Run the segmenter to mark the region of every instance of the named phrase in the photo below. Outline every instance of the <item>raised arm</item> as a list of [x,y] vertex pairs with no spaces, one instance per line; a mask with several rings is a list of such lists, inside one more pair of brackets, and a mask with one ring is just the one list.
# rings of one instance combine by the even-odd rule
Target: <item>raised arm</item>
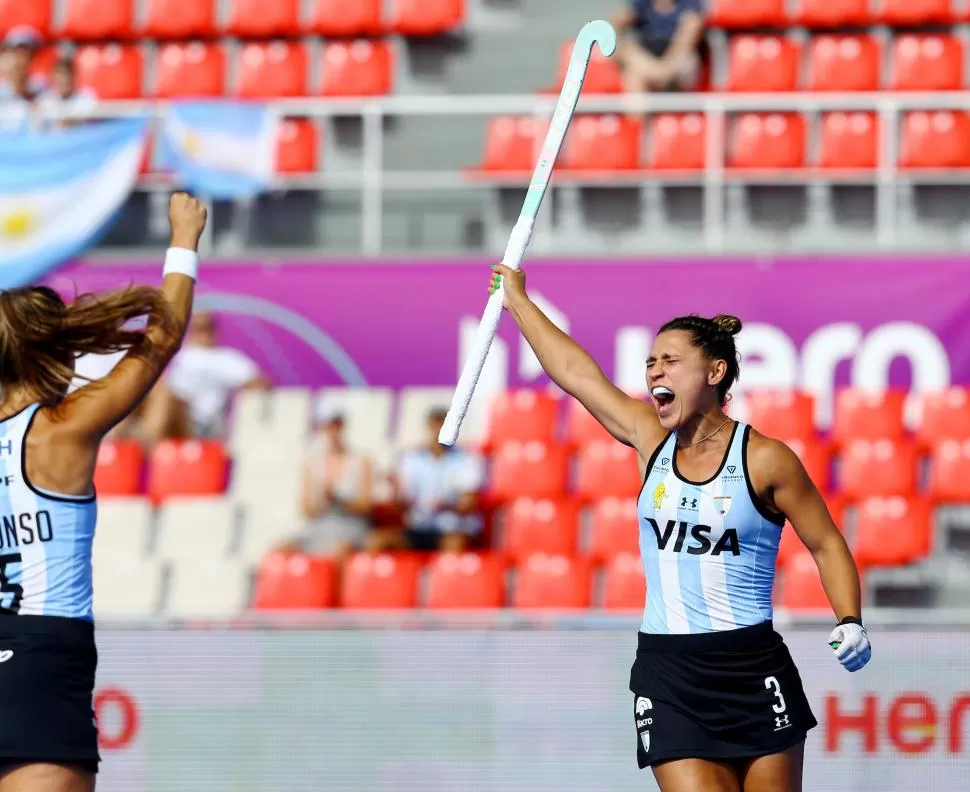
[[[494,269],[504,287],[504,306],[516,322],[523,336],[532,348],[544,370],[557,385],[574,397],[619,441],[638,450],[643,458],[649,457],[663,433],[655,413],[651,406],[626,394],[609,380],[589,353],[562,331],[529,299],[525,289],[525,274],[520,270],[514,271],[503,265],[496,265]],[[493,290],[497,284],[498,277],[493,276]]]
[[160,292],[161,301],[153,294],[154,307],[140,341],[130,348],[125,356],[105,378],[80,388],[65,398],[57,410],[63,430],[84,443],[97,442],[132,411],[148,393],[181,345],[191,314],[198,257],[198,243],[206,222],[206,210],[199,201],[184,193],[177,193],[170,199],[169,216],[172,229],[171,245],[166,258],[164,282]]

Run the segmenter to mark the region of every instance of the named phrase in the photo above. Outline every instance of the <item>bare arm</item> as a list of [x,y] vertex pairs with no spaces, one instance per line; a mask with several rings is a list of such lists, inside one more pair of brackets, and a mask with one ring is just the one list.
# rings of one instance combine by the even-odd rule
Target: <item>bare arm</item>
[[696,52],[704,33],[704,20],[701,14],[693,11],[687,11],[680,19],[672,40],[664,53],[662,61],[669,64],[678,64],[683,58]]
[[794,452],[781,442],[757,436],[757,440],[751,444],[752,469],[764,474],[769,488],[770,501],[788,518],[802,542],[814,557],[827,596],[839,621],[847,617],[861,618],[861,591],[858,571],[845,539],[835,524],[822,497]]
[[373,493],[374,477],[372,461],[366,457],[361,460],[359,488],[353,500],[343,502],[344,508],[350,513],[362,516],[370,515],[373,505]]
[[574,397],[619,441],[635,448],[645,457],[649,456],[662,433],[655,413],[649,405],[626,394],[609,380],[588,352],[562,331],[528,298],[524,288],[524,273],[499,265],[495,270],[501,274],[505,287],[505,306],[536,355],[544,370],[557,385]]
[[305,518],[310,519],[316,518],[323,513],[325,506],[316,486],[312,470],[312,466],[316,460],[312,457],[304,463],[302,481],[301,502],[302,512]]
[[636,13],[632,7],[627,6],[613,15],[610,20],[618,35],[622,35],[631,28],[632,28],[636,21]]
[[[193,278],[179,273],[171,273],[165,276],[161,291],[170,308],[175,320],[176,335],[172,336],[161,325],[150,323],[145,332],[145,342],[142,348],[131,350],[107,376],[70,394],[59,406],[58,412],[63,421],[64,432],[86,445],[97,442],[132,411],[150,391],[181,344],[191,313],[195,283]],[[199,239],[206,223],[206,211],[199,201],[183,193],[177,193],[171,197],[169,212],[172,229],[171,247],[197,251]]]

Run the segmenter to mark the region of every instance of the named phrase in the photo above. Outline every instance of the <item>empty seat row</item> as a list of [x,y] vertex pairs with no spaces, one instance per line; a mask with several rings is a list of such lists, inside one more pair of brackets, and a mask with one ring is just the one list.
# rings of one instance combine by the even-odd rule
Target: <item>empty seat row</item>
[[217,0],[147,0],[143,25],[136,22],[136,0],[66,0],[63,19],[55,25],[54,0],[0,0],[0,36],[16,25],[31,25],[43,33],[72,40],[104,40],[140,37],[163,39],[181,39],[226,34],[246,38],[260,38],[301,35],[344,36],[379,35],[391,32],[412,36],[436,35],[460,27],[465,17],[465,0],[312,0],[306,18],[301,13],[301,0],[230,0],[224,24],[219,18]]
[[[207,98],[229,96],[242,99],[266,99],[315,95],[336,97],[385,95],[393,91],[394,50],[386,40],[331,41],[323,46],[321,77],[318,83],[311,83],[311,61],[309,49],[303,44],[280,41],[244,44],[233,64],[224,46],[196,41],[161,45],[155,55],[151,70],[153,78],[149,85],[144,84],[147,67],[145,50],[138,45],[92,44],[79,47],[76,59],[78,84],[105,100],[135,99],[144,96],[163,99]],[[40,59],[39,74],[51,65],[51,56]],[[235,74],[232,87],[229,80],[230,70]]]
[[[743,113],[730,117],[727,132],[725,166],[740,171],[814,168],[835,173],[841,170],[874,170],[879,162],[879,122],[874,112],[822,112],[817,132],[818,146],[811,146],[812,127],[808,119],[797,113]],[[639,175],[646,171],[699,171],[707,167],[707,120],[701,113],[658,114],[647,124],[645,145],[643,125],[635,119],[614,116],[577,118],[568,136],[557,172],[563,174]],[[930,169],[970,167],[970,114],[962,111],[911,111],[903,114],[897,166],[904,169]],[[535,164],[537,146],[542,142],[542,130],[533,119],[502,117],[490,121],[482,163],[468,172],[473,178],[528,176]]]
[[968,9],[956,0],[796,0],[790,3],[785,0],[714,0],[710,5],[709,24],[719,27],[741,29],[798,25],[819,28],[831,28],[880,24],[902,27],[929,24],[947,24],[968,18]]
[[130,440],[104,441],[100,447],[95,474],[95,486],[100,496],[126,496],[146,492],[152,501],[159,502],[173,496],[204,495],[220,494],[225,491],[229,473],[229,459],[221,443],[213,440],[194,440],[182,441],[168,440],[158,443],[147,457],[140,443]]

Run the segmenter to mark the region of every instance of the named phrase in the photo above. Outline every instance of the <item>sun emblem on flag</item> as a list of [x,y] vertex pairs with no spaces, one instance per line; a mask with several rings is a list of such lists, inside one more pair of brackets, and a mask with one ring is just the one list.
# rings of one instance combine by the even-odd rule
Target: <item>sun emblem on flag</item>
[[200,136],[193,132],[189,131],[184,135],[183,145],[186,155],[193,159],[198,159],[202,151],[202,144]]
[[8,239],[19,240],[29,235],[37,225],[37,220],[35,214],[27,208],[19,208],[0,215],[0,236]]

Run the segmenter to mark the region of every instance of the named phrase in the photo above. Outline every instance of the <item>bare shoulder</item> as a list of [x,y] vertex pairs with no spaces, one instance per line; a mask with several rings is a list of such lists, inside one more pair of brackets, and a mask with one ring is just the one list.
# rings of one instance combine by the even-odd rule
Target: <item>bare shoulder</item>
[[749,431],[747,462],[750,474],[765,484],[773,484],[798,473],[801,468],[801,462],[793,450],[784,442],[767,436],[759,432],[752,427]]

